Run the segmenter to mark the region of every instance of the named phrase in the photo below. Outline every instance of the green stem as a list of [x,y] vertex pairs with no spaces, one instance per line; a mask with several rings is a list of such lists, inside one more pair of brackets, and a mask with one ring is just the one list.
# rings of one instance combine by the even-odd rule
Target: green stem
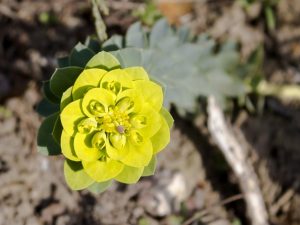
[[108,14],[108,9],[104,1],[105,0],[91,0],[92,6],[92,12],[95,20],[95,24],[96,32],[98,37],[101,42],[105,41],[107,38],[106,27],[101,15],[100,10],[106,15]]
[[274,11],[271,6],[266,6],[264,10],[266,19],[267,26],[270,31],[273,31],[275,29],[276,25],[276,18],[274,12]]
[[257,93],[260,95],[269,96],[273,96],[278,98],[284,101],[289,101],[293,100],[300,101],[300,86],[298,85],[283,85],[273,84],[266,81],[261,81],[258,86],[257,89]]

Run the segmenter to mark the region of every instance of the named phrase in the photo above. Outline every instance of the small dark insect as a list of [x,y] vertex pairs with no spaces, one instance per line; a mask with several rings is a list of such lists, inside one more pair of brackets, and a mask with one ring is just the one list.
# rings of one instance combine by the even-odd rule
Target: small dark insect
[[124,126],[120,125],[117,126],[117,130],[120,134],[124,134],[125,133],[125,129]]

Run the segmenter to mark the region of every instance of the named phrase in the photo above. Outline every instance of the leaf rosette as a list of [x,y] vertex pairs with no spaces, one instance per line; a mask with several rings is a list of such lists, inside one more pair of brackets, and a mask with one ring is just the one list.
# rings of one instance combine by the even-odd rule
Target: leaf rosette
[[152,175],[155,169],[156,154],[166,147],[170,140],[170,128],[173,122],[172,116],[163,106],[163,91],[160,85],[152,81],[143,67],[135,67],[121,68],[117,59],[109,53],[102,51],[91,58],[87,63],[84,69],[76,72],[76,78],[70,87],[59,85],[60,79],[56,81],[54,76],[50,81],[50,87],[53,93],[58,93],[57,97],[61,97],[59,117],[61,123],[60,144],[61,152],[65,157],[64,172],[67,184],[74,190],[78,190],[87,188],[98,191],[107,188],[112,180],[128,184],[135,183],[143,176]]

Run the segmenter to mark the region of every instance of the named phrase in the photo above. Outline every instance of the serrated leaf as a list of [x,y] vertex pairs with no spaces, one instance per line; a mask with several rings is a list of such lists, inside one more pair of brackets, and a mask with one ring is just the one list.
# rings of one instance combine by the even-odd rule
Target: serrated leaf
[[119,61],[121,65],[122,68],[137,66],[142,66],[142,50],[134,48],[126,48],[117,51],[111,52]]
[[71,52],[69,59],[70,61],[70,66],[85,67],[86,63],[96,54],[86,46],[81,43],[78,43],[73,49]]
[[54,139],[52,135],[52,132],[54,128],[55,123],[58,117],[58,113],[56,113],[46,118],[42,123],[39,129],[37,137],[37,141],[38,151],[46,155],[56,155],[61,154],[61,150],[60,147]]
[[[203,83],[204,78],[200,76],[195,76],[195,68],[193,68],[188,64],[178,67],[178,63],[187,61],[188,60],[178,54],[179,57],[175,57],[171,58],[167,56],[161,52],[153,52],[154,56],[148,55],[146,51],[140,49],[130,48],[125,48],[112,53],[118,58],[122,66],[122,67],[133,66],[143,66],[147,71],[157,82],[166,86],[165,103],[166,107],[170,107],[171,103],[174,103],[180,107],[186,108],[184,110],[192,111],[194,110],[196,98],[198,97],[197,92],[199,84]],[[187,75],[192,74],[189,76],[185,76],[184,80],[180,80],[184,73]],[[147,60],[144,60],[146,54],[147,56]],[[194,59],[189,61],[195,61]]]
[[222,53],[227,52],[236,52],[237,44],[236,42],[232,41],[229,40],[229,41],[224,42],[221,46],[221,48],[219,52],[219,53],[222,52]]
[[151,160],[148,166],[145,167],[143,172],[142,176],[150,176],[154,174],[155,172],[157,161],[156,155],[154,155]]
[[46,117],[59,111],[59,105],[57,104],[55,104],[51,102],[46,99],[42,99],[37,105],[36,107],[36,111],[42,116]]
[[145,33],[144,34],[143,29],[141,23],[142,22],[136,22],[130,26],[126,34],[126,46],[130,47],[134,47],[141,48],[147,47],[147,41]]
[[188,112],[192,113],[198,111],[197,101],[200,96],[206,97],[210,95],[214,95],[223,101],[227,97],[237,97],[245,94],[245,88],[243,83],[239,78],[237,69],[240,63],[238,54],[235,43],[227,42],[220,47],[216,54],[215,41],[205,34],[194,38],[186,27],[182,27],[178,29],[174,29],[168,24],[166,20],[162,19],[157,22],[152,29],[147,35],[150,45],[141,49],[129,48],[121,49],[112,53],[119,59],[122,66],[143,66],[153,80],[165,87],[165,96],[164,105],[169,108],[173,103],[179,112],[184,115]]
[[180,41],[178,37],[176,36],[171,36],[173,37],[165,38],[163,40],[163,38],[157,43],[156,47],[161,50],[164,51],[168,51],[172,50],[176,51],[176,50],[178,51],[177,47],[178,48],[180,45]]
[[50,80],[43,82],[42,91],[45,98],[50,102],[54,104],[59,104],[60,100],[51,90],[50,87]]
[[108,71],[114,69],[116,69],[120,67],[118,60],[111,54],[103,51],[98,53],[90,59],[86,65],[86,68],[98,68],[103,69]]
[[161,41],[163,39],[168,38],[166,37],[171,37],[173,34],[172,28],[171,28],[166,19],[160,19],[153,27],[150,33],[149,42],[150,47],[154,47],[158,45]]
[[102,44],[102,47],[104,51],[115,51],[124,47],[123,44],[123,37],[119,35],[114,35]]
[[213,93],[216,97],[219,93],[223,96],[231,97],[240,96],[244,93],[245,93],[245,87],[243,83],[240,80],[232,78],[231,76],[227,74],[223,70],[221,71],[212,71],[207,78],[208,78],[208,84],[210,85],[211,89],[212,90],[213,90],[218,93]]
[[239,59],[239,55],[236,53],[238,52],[229,51],[218,54],[214,59],[216,59],[211,61],[214,63],[215,67],[216,68],[220,70],[221,69],[224,71],[231,71],[238,67]]
[[184,43],[190,40],[191,36],[189,28],[185,26],[182,26],[178,28],[177,33],[179,39],[181,43]]
[[81,162],[76,162],[69,160],[66,159],[64,165],[64,173],[65,179],[69,187],[73,190],[81,190],[86,188],[90,186],[94,181],[94,180],[87,175],[84,170],[82,166]]
[[112,180],[108,180],[110,181],[102,182],[96,182],[89,186],[88,189],[90,191],[95,194],[99,194],[103,192],[108,189],[111,185],[112,184]]
[[50,80],[50,88],[52,92],[53,93],[60,99],[62,95],[69,87],[73,85],[76,79],[79,75],[82,72],[83,68],[73,66],[71,67],[59,68],[55,70]]

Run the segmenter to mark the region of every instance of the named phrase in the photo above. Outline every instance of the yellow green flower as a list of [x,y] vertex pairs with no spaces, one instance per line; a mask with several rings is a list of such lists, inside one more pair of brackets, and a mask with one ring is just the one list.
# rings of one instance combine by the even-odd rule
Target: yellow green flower
[[170,114],[163,106],[163,91],[160,85],[150,80],[146,71],[141,67],[130,67],[128,68],[107,70],[98,68],[87,68],[82,71],[72,86],[63,93],[60,106],[61,110],[60,117],[63,129],[61,137],[61,146],[62,152],[66,159],[64,169],[67,183],[73,189],[77,190],[101,184],[105,186],[113,179],[128,184],[137,182],[141,176],[151,175],[155,167],[155,155],[165,147],[170,142],[170,130],[173,120]]

